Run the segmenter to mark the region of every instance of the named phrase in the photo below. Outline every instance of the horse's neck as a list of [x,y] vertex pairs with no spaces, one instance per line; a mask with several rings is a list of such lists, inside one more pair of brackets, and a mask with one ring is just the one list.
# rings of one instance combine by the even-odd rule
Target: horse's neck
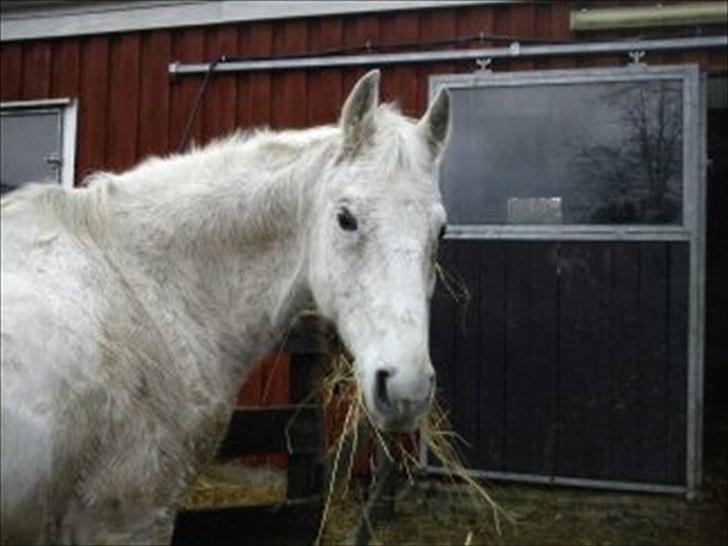
[[205,162],[183,157],[160,163],[145,172],[143,168],[130,172],[128,181],[119,180],[116,203],[112,204],[115,215],[121,269],[135,272],[131,282],[139,297],[151,309],[174,309],[168,316],[188,315],[193,308],[214,338],[232,340],[232,350],[240,353],[234,363],[259,357],[281,335],[294,314],[308,303],[308,289],[305,279],[307,231],[318,179],[329,156],[325,146],[300,158],[291,157],[270,169],[260,169],[266,158],[241,150]]

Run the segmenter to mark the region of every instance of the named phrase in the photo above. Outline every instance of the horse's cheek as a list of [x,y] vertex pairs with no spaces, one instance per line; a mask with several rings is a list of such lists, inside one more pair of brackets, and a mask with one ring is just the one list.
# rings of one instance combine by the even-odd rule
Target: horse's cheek
[[330,271],[323,267],[322,268],[320,263],[313,267],[310,273],[309,281],[313,298],[319,312],[328,318],[332,319],[332,311],[334,308],[334,302]]

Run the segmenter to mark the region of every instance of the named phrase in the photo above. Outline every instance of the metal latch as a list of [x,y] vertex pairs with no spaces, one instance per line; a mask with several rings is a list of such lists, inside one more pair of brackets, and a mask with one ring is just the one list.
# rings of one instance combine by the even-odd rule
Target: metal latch
[[63,162],[62,158],[58,153],[52,152],[44,158],[46,163],[51,166],[53,176],[59,183],[61,180],[61,167]]
[[61,166],[63,162],[61,157],[59,154],[55,153],[50,153],[49,155],[44,158],[45,162],[49,164],[53,165],[57,167]]

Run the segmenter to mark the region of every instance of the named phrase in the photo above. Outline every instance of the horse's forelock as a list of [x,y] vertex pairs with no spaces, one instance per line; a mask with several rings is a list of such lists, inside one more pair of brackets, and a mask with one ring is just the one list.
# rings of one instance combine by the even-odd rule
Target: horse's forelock
[[378,106],[375,117],[376,128],[370,150],[371,158],[384,173],[383,179],[389,182],[406,181],[413,179],[418,180],[421,174],[429,170],[431,166],[431,159],[427,144],[416,129],[416,121],[403,115],[395,104],[388,103]]

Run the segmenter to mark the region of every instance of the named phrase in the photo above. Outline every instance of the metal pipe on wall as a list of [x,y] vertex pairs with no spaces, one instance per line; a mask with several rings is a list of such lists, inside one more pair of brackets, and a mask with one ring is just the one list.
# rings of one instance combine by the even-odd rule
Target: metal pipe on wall
[[[298,69],[319,69],[323,68],[384,65],[476,60],[502,58],[534,57],[558,55],[582,55],[606,53],[628,53],[634,51],[659,52],[697,49],[728,48],[728,35],[717,36],[647,40],[616,41],[522,46],[515,40],[509,47],[496,48],[463,49],[419,52],[308,57],[233,61],[218,63],[214,72],[244,72]],[[210,63],[183,64],[179,62],[169,63],[169,73],[174,76],[189,74],[202,74],[209,71]]]
[[635,28],[666,26],[677,26],[707,24],[721,24],[725,25],[728,18],[728,4],[724,1],[707,1],[701,2],[678,4],[659,4],[652,6],[632,6],[575,10],[571,12],[570,22],[572,31],[580,31]]

